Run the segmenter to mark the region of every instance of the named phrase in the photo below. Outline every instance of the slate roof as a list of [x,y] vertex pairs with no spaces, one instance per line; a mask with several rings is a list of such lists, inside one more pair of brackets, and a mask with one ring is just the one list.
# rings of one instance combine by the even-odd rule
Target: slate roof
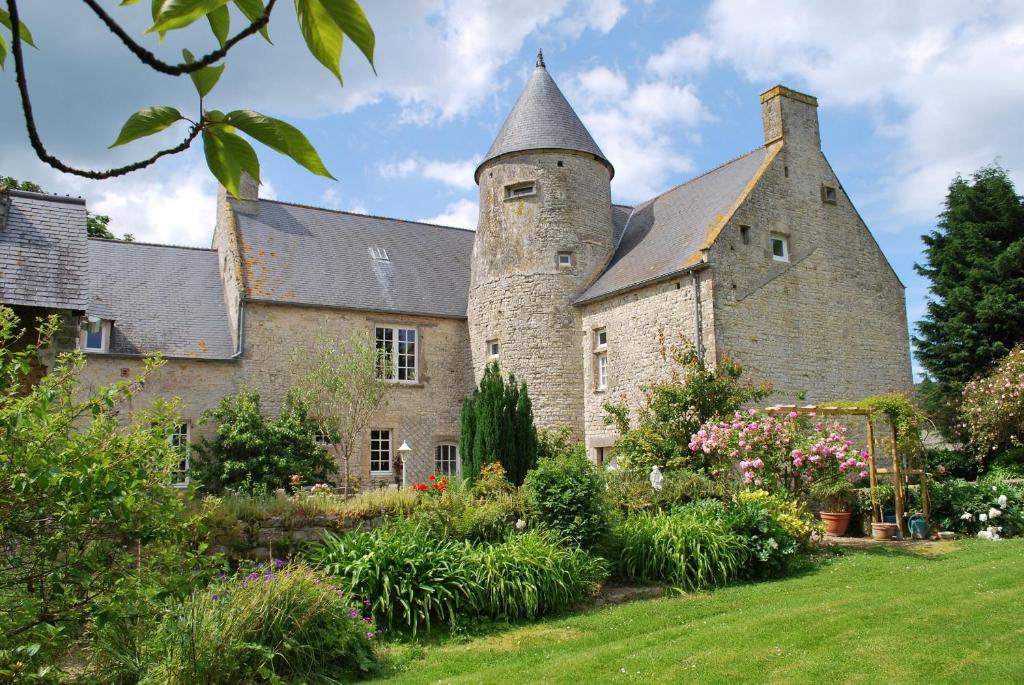
[[5,211],[0,213],[0,302],[5,304],[76,310],[85,310],[88,278],[86,258],[87,248],[85,200],[8,189],[5,197],[0,194],[0,201],[6,204]]
[[218,264],[217,252],[213,250],[98,239],[88,239],[90,301],[87,308],[88,315],[114,320],[109,352],[119,354],[142,354],[159,351],[168,357],[183,357],[207,359],[227,359],[234,351]]
[[[243,252],[243,267],[247,299],[353,309],[462,318],[466,316],[471,256],[475,232],[469,230],[330,210],[268,200],[244,201],[231,199]],[[388,261],[374,258],[371,251],[376,248],[386,251]]]
[[[762,146],[633,208],[626,223],[612,260],[601,275],[578,299],[578,304],[591,301],[678,273],[699,262],[701,248],[709,237],[709,233],[727,214],[756,175],[769,154],[767,148]],[[621,207],[615,206],[612,211],[618,225]]]
[[476,170],[474,177],[478,182],[481,167],[488,161],[506,153],[543,149],[561,149],[591,154],[608,167],[610,174],[614,176],[614,169],[547,71],[540,54],[537,66],[483,160]]

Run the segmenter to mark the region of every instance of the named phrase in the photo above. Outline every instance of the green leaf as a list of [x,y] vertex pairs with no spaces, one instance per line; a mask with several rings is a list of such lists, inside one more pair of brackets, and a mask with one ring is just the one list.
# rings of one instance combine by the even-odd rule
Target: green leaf
[[[27,26],[23,21],[19,21],[20,33],[21,40],[32,47],[36,47],[32,36]],[[8,11],[7,10],[0,8],[0,23],[13,32],[13,28]]]
[[343,37],[343,32],[325,8],[321,0],[294,0],[300,28],[308,48],[315,58],[337,77],[339,84],[343,83],[339,65],[341,56]]
[[187,26],[202,17],[225,5],[228,0],[164,0],[159,8],[159,13],[153,24],[146,32],[150,33],[155,32],[162,33]]
[[312,173],[334,179],[323,163],[315,148],[300,130],[283,121],[250,110],[238,110],[228,113],[224,118],[224,122],[236,127],[241,131],[274,150],[289,157]]
[[156,106],[143,109],[130,116],[122,128],[118,138],[109,148],[119,146],[137,139],[158,133],[183,118],[179,111],[173,107],[163,106]]
[[244,169],[259,183],[259,166],[258,159],[251,145],[239,136],[220,126],[214,126],[203,131],[202,135],[205,155],[209,169],[223,186],[234,196],[238,198],[241,174]]
[[230,15],[226,4],[210,12],[207,16],[211,29],[220,46],[223,48],[230,32]]
[[[251,23],[261,17],[265,9],[262,0],[234,0],[235,5],[246,17]],[[272,43],[269,36],[268,26],[266,25],[260,29],[260,34],[265,38],[268,43]]]
[[4,67],[7,51],[6,45],[4,39],[2,35],[0,35],[0,70],[4,69]]
[[[212,66],[203,68],[195,72],[191,72],[189,75],[200,97],[204,97],[211,91],[218,81],[222,74],[226,65]],[[195,62],[193,54],[187,49],[183,49],[182,53],[186,63],[191,64]]]
[[324,7],[336,24],[356,45],[363,53],[372,67],[374,63],[373,57],[375,42],[375,34],[357,0],[321,0]]

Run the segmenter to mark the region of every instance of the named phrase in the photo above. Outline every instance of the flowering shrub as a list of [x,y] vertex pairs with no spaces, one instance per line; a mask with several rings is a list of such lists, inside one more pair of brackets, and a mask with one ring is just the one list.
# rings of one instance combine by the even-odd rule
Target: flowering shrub
[[964,428],[969,432],[971,442],[981,454],[991,454],[1000,450],[1024,447],[1024,345],[1018,345],[1002,360],[988,376],[976,379],[967,383],[964,390],[961,410]]
[[932,507],[931,516],[941,529],[972,535],[983,533],[985,537],[1007,537],[1024,534],[1024,489],[1001,482],[972,482],[956,479],[933,482],[930,489]]
[[481,466],[479,478],[473,483],[472,491],[474,496],[481,499],[488,499],[514,490],[513,486],[507,478],[505,470],[500,460],[490,463],[486,463]]
[[376,664],[375,642],[381,634],[370,615],[368,602],[345,589],[331,584],[304,565],[276,562],[213,584],[205,592],[193,594],[165,617],[143,651],[148,664],[140,683],[180,684],[205,683],[210,685],[255,682],[334,682],[373,670]]
[[836,422],[816,422],[810,430],[803,427],[795,411],[782,418],[761,415],[753,408],[744,413],[736,412],[731,420],[706,424],[692,436],[689,447],[708,456],[724,475],[738,468],[745,486],[773,491],[787,489],[792,492],[801,492],[805,486],[819,480],[833,480],[844,478],[852,482],[867,477],[867,453],[854,451],[852,441],[847,438],[848,428]]
[[724,514],[725,521],[729,528],[744,541],[748,556],[739,573],[741,578],[754,579],[782,576],[800,559],[800,554],[810,543],[811,534],[814,529],[811,516],[803,505],[763,490],[740,491]]
[[446,490],[448,483],[448,478],[437,479],[436,475],[431,474],[425,483],[417,483],[411,486],[411,489],[419,493],[425,494],[429,496],[440,497]]

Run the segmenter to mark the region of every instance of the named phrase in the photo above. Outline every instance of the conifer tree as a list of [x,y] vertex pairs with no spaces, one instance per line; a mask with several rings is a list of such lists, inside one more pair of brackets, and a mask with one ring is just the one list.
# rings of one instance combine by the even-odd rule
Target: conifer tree
[[533,422],[532,407],[525,382],[519,385],[513,373],[505,381],[497,364],[491,364],[486,369],[478,387],[464,402],[461,417],[460,451],[464,475],[472,480],[479,476],[481,465],[501,461],[510,482],[520,486],[527,473],[537,462],[537,437]]

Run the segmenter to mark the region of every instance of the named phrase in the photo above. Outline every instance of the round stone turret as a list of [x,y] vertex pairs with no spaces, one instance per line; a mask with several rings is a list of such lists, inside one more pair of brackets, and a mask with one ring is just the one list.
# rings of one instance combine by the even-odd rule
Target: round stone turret
[[580,313],[574,302],[610,260],[614,249],[610,181],[614,170],[546,70],[542,56],[538,56],[538,66],[475,175],[480,188],[480,211],[472,258],[468,318],[473,363],[478,380],[488,362],[498,361],[503,369],[528,382],[537,427],[569,426],[579,438],[583,432],[584,354],[589,354],[590,336],[583,331]]

